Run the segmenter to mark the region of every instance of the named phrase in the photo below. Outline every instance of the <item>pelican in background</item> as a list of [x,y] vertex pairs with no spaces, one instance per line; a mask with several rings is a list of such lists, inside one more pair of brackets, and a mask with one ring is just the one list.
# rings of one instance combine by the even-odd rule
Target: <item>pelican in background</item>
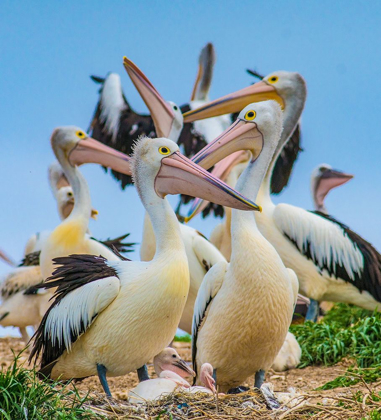
[[353,175],[337,170],[333,169],[330,165],[326,164],[321,164],[316,168],[314,169],[311,175],[311,188],[315,211],[323,213],[327,215],[328,213],[324,201],[328,193],[333,189],[346,183],[353,178]]
[[[132,154],[132,147],[135,140],[142,136],[147,136],[153,138],[163,134],[156,131],[160,122],[160,117],[155,119],[155,115],[139,114],[132,108],[123,92],[120,77],[117,73],[110,73],[104,78],[91,76],[92,80],[101,84],[100,95],[89,129],[90,135],[99,141],[128,155]],[[190,103],[179,107],[173,103],[169,103],[174,113],[185,112],[193,108],[192,102],[206,100],[210,86],[214,62],[214,49],[212,44],[208,44],[201,51],[199,63],[199,70]],[[187,124],[181,134],[178,143],[184,146],[185,156],[192,156],[206,145],[203,131],[198,131],[193,124]],[[130,176],[111,171],[113,175],[120,183],[123,189],[133,183]],[[209,127],[209,123],[201,123],[201,127]],[[220,119],[216,117],[213,121]]]
[[[306,317],[307,320],[315,320],[318,314],[318,302],[322,300],[351,303],[369,310],[381,310],[381,256],[372,245],[333,217],[320,212],[310,212],[298,207],[286,204],[273,205],[270,194],[270,182],[274,165],[277,157],[298,123],[306,98],[306,83],[298,73],[279,71],[271,74],[252,86],[251,89],[271,92],[278,101],[284,104],[284,127],[281,138],[258,195],[258,199],[263,205],[263,211],[255,216],[261,232],[276,249],[286,266],[294,270],[299,280],[300,292],[312,300]],[[192,111],[184,115],[184,119],[218,115],[222,107],[233,110],[248,92],[242,90],[215,101],[214,106]],[[236,151],[249,148],[249,144],[239,145],[235,142],[225,146],[220,152],[221,159]],[[207,153],[201,152],[194,157],[194,161],[205,166],[205,161],[210,161]]]
[[[169,194],[183,193],[209,199],[213,197],[220,204],[236,207],[242,210],[255,210],[259,207],[220,181],[179,153],[177,144],[165,138],[153,139],[143,138],[135,145],[133,159],[88,138],[79,128],[56,129],[51,140],[58,157],[66,157],[64,164],[70,166],[77,179],[68,171],[68,178],[75,192],[78,185],[73,184],[81,176],[75,164],[90,162],[98,163],[123,173],[132,174],[138,192],[144,206],[150,215],[156,238],[156,254],[151,262],[109,261],[100,256],[78,255],[54,259],[59,266],[52,276],[42,287],[57,290],[54,300],[35,334],[35,342],[31,355],[31,360],[42,354],[40,374],[45,377],[66,379],[81,378],[97,374],[107,395],[111,396],[106,376],[121,376],[138,369],[139,380],[148,379],[145,363],[161,351],[172,339],[183,311],[189,288],[189,275],[187,259],[177,219],[165,196]],[[78,201],[90,205],[86,197],[80,196]],[[71,215],[76,216],[75,207]]]
[[[181,234],[185,247],[189,266],[190,280],[190,286],[187,300],[185,305],[183,314],[180,320],[179,328],[191,334],[192,328],[193,309],[198,290],[207,271],[216,263],[225,260],[221,254],[201,233],[194,229],[183,224],[179,224]],[[124,58],[124,65],[127,72],[148,108],[155,123],[155,129],[161,136],[169,138],[175,142],[178,140],[182,127],[182,114],[177,112],[172,111],[175,104],[171,102],[166,102],[141,70],[131,61],[131,60]],[[144,221],[143,234],[140,250],[140,256],[142,261],[151,261],[154,257],[156,250],[156,242],[153,227],[148,212],[146,212]]]
[[[1,286],[0,325],[18,327],[23,340],[27,343],[30,338],[26,326],[38,326],[43,316],[51,294],[38,290],[38,286],[42,283],[44,278],[41,273],[40,264],[40,253],[52,231],[42,231],[31,236],[26,245],[24,258],[20,265],[4,277]],[[49,182],[53,195],[56,199],[59,216],[62,221],[71,215],[74,205],[74,193],[59,163],[55,162],[49,166],[48,174]],[[98,242],[101,247],[112,249],[116,248],[118,252],[129,252],[132,244],[122,242],[128,234],[115,239],[100,241],[86,235],[89,240]],[[91,208],[91,217],[95,218],[98,212]]]
[[[255,386],[260,388],[264,380],[265,371],[270,368],[285,340],[292,317],[298,291],[298,283],[295,273],[285,266],[274,248],[259,232],[253,215],[233,210],[232,215],[232,253],[230,263],[217,263],[205,276],[196,299],[192,331],[192,357],[194,370],[198,372],[202,363],[209,362],[214,368],[214,377],[222,392],[238,386],[249,376],[255,374]],[[272,100],[250,105],[243,110],[235,124],[230,130],[203,149],[197,156],[204,156],[207,164],[214,164],[220,160],[222,154],[234,144],[242,146],[242,142],[250,143],[252,158],[237,182],[236,188],[251,199],[255,199],[278,144],[282,128],[282,115],[280,106]],[[240,133],[241,137],[237,141],[237,134],[233,131]],[[229,137],[235,139],[228,142]]]

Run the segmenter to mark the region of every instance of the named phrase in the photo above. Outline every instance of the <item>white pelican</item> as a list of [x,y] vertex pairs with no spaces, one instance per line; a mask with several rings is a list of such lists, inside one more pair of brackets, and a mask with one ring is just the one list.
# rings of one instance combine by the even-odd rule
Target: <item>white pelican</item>
[[[138,369],[140,379],[147,379],[145,363],[161,351],[173,338],[184,307],[189,287],[189,274],[187,260],[176,217],[165,196],[179,193],[216,199],[219,204],[237,207],[243,210],[256,210],[257,206],[179,153],[178,145],[168,139],[141,139],[135,147],[133,159],[90,139],[80,129],[68,128],[54,131],[53,146],[59,157],[66,156],[64,165],[70,166],[67,175],[75,193],[78,186],[72,174],[76,173],[77,180],[82,178],[74,163],[94,162],[109,166],[121,173],[131,174],[130,161],[136,187],[143,204],[150,216],[156,236],[156,254],[151,262],[109,261],[100,256],[76,255],[54,259],[59,266],[49,280],[41,287],[57,289],[54,301],[44,317],[35,336],[35,343],[30,356],[37,358],[42,353],[40,374],[52,378],[81,378],[97,374],[107,395],[111,395],[107,382],[106,373],[110,376],[119,376]],[[88,197],[80,196],[76,202],[89,204]],[[78,215],[75,207],[71,215],[72,219]]]
[[[381,310],[381,256],[372,245],[346,226],[332,217],[321,212],[310,212],[298,207],[286,204],[273,205],[270,195],[270,180],[275,160],[297,124],[306,99],[306,84],[299,74],[280,71],[271,74],[261,81],[251,87],[255,92],[268,90],[279,102],[284,104],[284,129],[273,160],[268,170],[259,192],[258,198],[263,206],[263,212],[256,216],[257,223],[261,232],[275,247],[286,266],[294,270],[299,280],[301,294],[311,298],[311,302],[306,319],[315,320],[318,313],[318,301],[326,300],[330,301],[351,303],[370,310]],[[224,110],[237,107],[242,101],[242,96],[249,96],[248,92],[240,91],[215,101],[216,106],[190,112],[190,118],[206,117],[220,113],[223,105]],[[248,144],[239,146],[236,142],[220,150],[219,160],[230,153],[242,149],[249,148]],[[211,159],[206,150],[194,157],[194,161],[205,166],[204,158],[209,164],[214,164],[216,159]]]
[[[190,280],[190,286],[187,300],[185,305],[183,314],[180,320],[179,328],[191,334],[194,303],[197,295],[198,290],[207,271],[216,263],[225,260],[221,254],[200,232],[186,225],[179,223],[180,231],[185,247],[189,266]],[[124,65],[130,77],[150,111],[155,124],[156,130],[162,137],[167,137],[176,142],[178,139],[182,126],[182,114],[171,110],[174,104],[170,107],[139,68],[130,60],[124,58]],[[156,242],[153,227],[148,213],[146,211],[144,222],[143,233],[140,251],[140,256],[142,261],[151,261],[154,257],[156,249]]]
[[[247,213],[232,210],[232,253],[230,263],[218,263],[207,273],[199,290],[195,305],[192,336],[192,355],[193,365],[196,372],[205,361],[213,364],[216,383],[223,392],[239,385],[249,376],[255,374],[255,386],[259,388],[263,383],[265,371],[270,368],[286,337],[292,319],[293,309],[297,298],[298,282],[294,272],[286,268],[273,246],[260,233],[256,225],[255,218]],[[278,143],[282,128],[282,114],[279,105],[272,101],[249,105],[242,112],[242,116],[231,130],[242,133],[241,140],[250,141],[253,157],[236,184],[238,190],[254,199],[257,194]],[[225,135],[225,142],[222,136],[204,149],[206,156],[215,159],[225,150],[224,146],[229,135]]]

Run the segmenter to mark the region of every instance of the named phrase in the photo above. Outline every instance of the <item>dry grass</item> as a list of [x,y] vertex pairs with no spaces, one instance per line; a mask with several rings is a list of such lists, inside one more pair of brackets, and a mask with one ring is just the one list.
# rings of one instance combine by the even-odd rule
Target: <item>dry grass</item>
[[366,419],[377,420],[381,419],[381,400],[380,393],[376,389],[377,384],[372,387],[364,382],[366,391],[362,392],[347,388],[345,393],[337,392],[312,392],[296,395],[278,410],[271,411],[267,407],[264,399],[258,392],[250,391],[236,395],[221,395],[217,397],[200,393],[196,394],[190,394],[179,391],[168,395],[157,401],[136,405],[129,404],[124,401],[109,401],[101,395],[94,398],[85,406],[101,416],[113,419],[137,419],[141,420],[152,419],[162,420],[209,419],[215,420],[230,419],[261,419],[265,420],[276,419],[284,420],[315,419],[336,419],[345,420]]

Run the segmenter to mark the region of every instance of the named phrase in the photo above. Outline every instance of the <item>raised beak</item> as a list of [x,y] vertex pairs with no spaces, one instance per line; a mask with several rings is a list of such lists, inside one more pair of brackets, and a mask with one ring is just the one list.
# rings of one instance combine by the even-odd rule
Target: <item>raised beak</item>
[[195,377],[196,375],[194,371],[188,365],[183,359],[181,359],[176,361],[172,364],[181,370],[185,372],[190,376]]
[[317,202],[321,204],[323,203],[324,199],[330,190],[344,184],[350,180],[355,176],[338,170],[332,169],[328,169],[321,174],[315,193]]
[[258,82],[238,91],[215,100],[203,106],[187,112],[183,114],[184,119],[184,123],[187,123],[203,119],[231,113],[240,112],[243,108],[251,103],[259,102],[267,100],[274,100],[278,102],[283,110],[284,106],[284,100],[278,93],[274,86],[270,85],[263,81]]
[[162,164],[155,180],[155,190],[158,196],[163,197],[168,194],[185,194],[194,197],[198,197],[225,206],[247,211],[260,210],[260,207],[199,166],[178,152],[176,152],[171,155],[162,159]]
[[193,161],[205,169],[209,169],[217,163],[231,154],[241,150],[247,150],[251,152],[253,156],[253,160],[257,158],[261,151],[263,146],[263,137],[258,129],[256,124],[252,122],[246,122],[242,120],[237,120],[219,136],[205,147],[191,159]]
[[170,138],[170,134],[175,117],[175,115],[170,105],[163,98],[142,71],[130,60],[126,57],[124,57],[123,62],[125,68],[131,80],[134,84],[148,108],[151,114],[155,126],[157,137],[163,137]]
[[[234,167],[239,164],[245,162],[249,161],[250,157],[250,153],[247,151],[239,151],[233,153],[220,161],[215,166],[211,172],[212,175],[216,177],[225,182]],[[183,219],[186,223],[190,221],[195,216],[203,211],[208,205],[210,201],[203,200],[196,198],[192,203],[188,213],[188,216]]]
[[1,259],[8,264],[13,267],[17,266],[16,265],[16,263],[8,256],[1,250],[0,251],[0,259]]
[[68,158],[71,165],[79,165],[87,163],[96,163],[106,167],[109,167],[116,171],[127,175],[131,175],[131,170],[130,165],[131,159],[130,157],[91,138],[87,137],[86,139],[80,140],[74,148],[70,152]]

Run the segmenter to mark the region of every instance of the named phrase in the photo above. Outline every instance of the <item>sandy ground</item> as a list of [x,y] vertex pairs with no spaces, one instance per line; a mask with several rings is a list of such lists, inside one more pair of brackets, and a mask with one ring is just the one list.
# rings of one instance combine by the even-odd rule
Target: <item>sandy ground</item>
[[[349,364],[344,362],[334,366],[326,367],[309,367],[302,369],[295,369],[284,372],[278,372],[268,371],[266,377],[266,381],[271,382],[275,391],[286,392],[290,387],[295,388],[297,392],[307,392],[311,391],[342,374],[346,369]],[[128,390],[137,385],[138,382],[136,373],[131,373],[126,376],[108,379],[111,391],[114,397],[118,399],[125,400],[127,397]],[[18,338],[0,338],[0,354],[1,366],[9,366],[13,360],[12,348],[16,354],[22,350],[25,344]],[[76,387],[80,390],[87,392],[103,393],[97,377],[91,377],[76,383]],[[175,347],[183,359],[191,361],[191,351],[189,343],[173,343]],[[21,357],[20,362],[25,362],[25,367],[29,367],[27,360],[29,353],[27,349]],[[155,377],[152,364],[148,366],[151,376]],[[253,378],[249,378],[247,385],[253,385]]]

